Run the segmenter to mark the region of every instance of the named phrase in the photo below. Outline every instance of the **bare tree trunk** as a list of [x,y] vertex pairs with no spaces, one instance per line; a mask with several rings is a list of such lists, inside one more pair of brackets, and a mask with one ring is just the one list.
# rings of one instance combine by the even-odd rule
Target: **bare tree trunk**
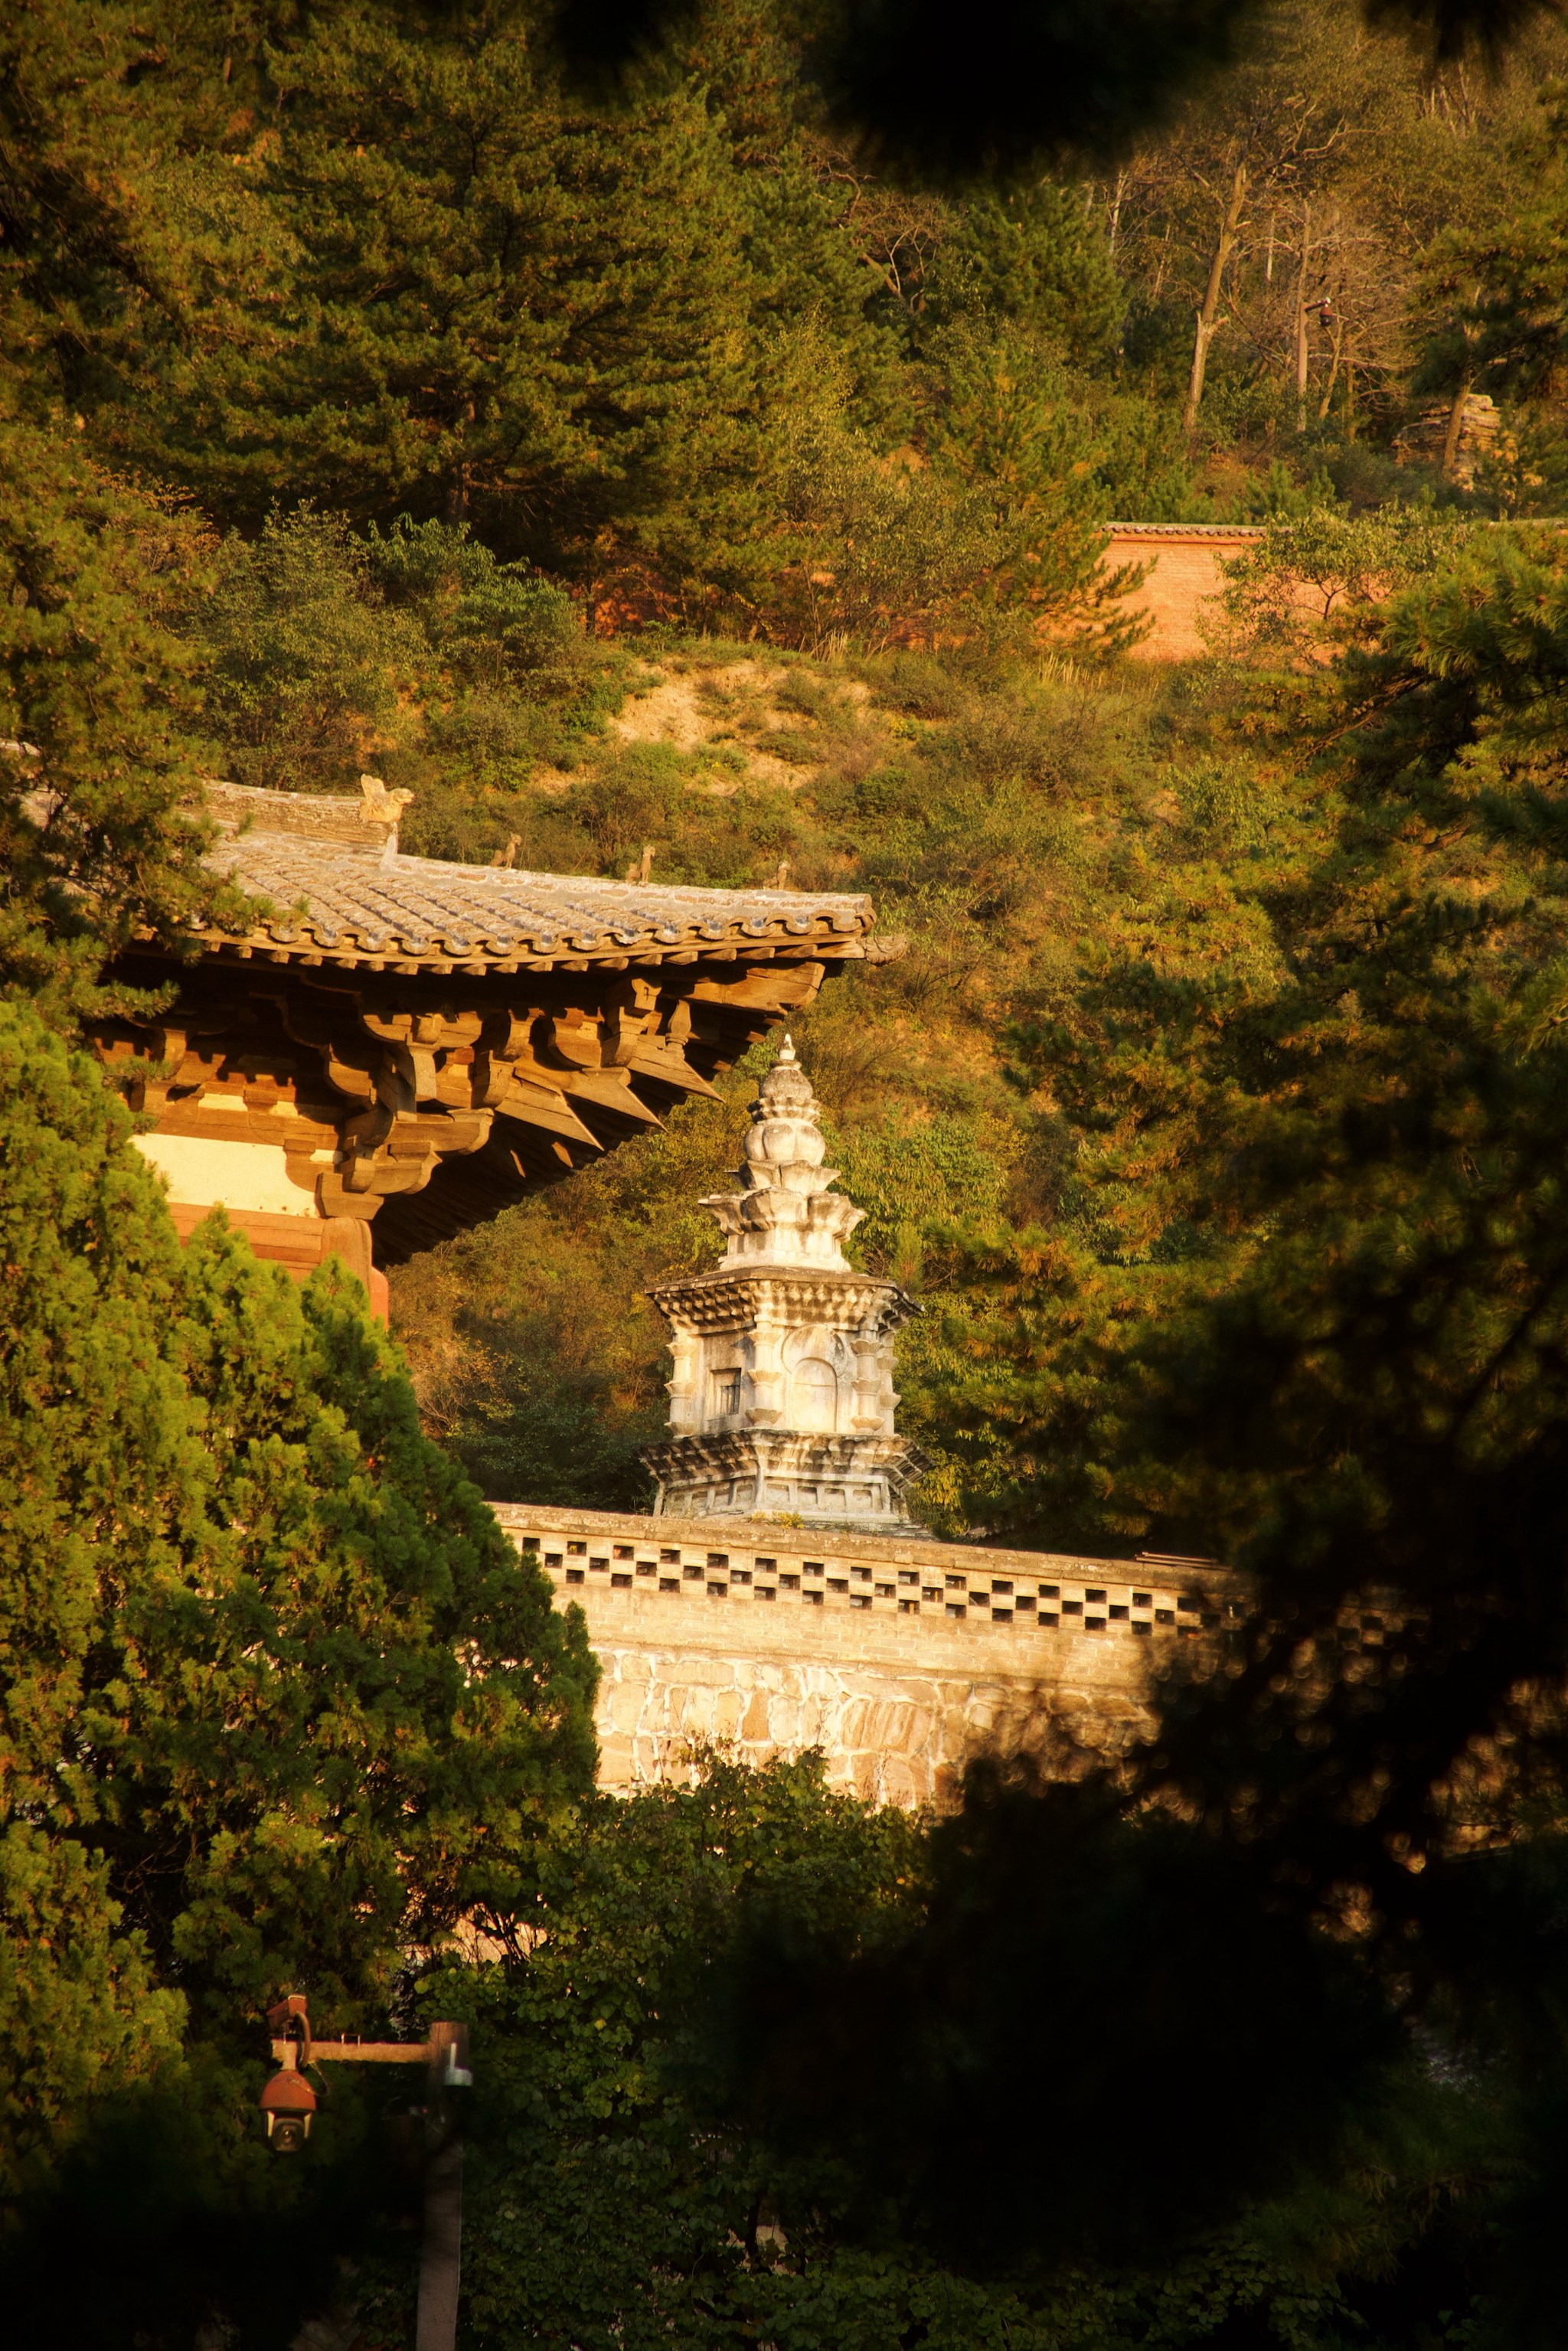
[[1203,300],[1196,315],[1194,349],[1188,391],[1183,412],[1183,429],[1189,441],[1193,436],[1203,393],[1208,350],[1218,327],[1218,314],[1225,271],[1239,236],[1244,211],[1248,174],[1245,162],[1237,164],[1211,260]]
[[1343,318],[1336,318],[1330,371],[1318,412],[1319,421],[1327,420],[1340,367],[1344,329]]
[[1310,350],[1307,322],[1306,290],[1310,246],[1310,206],[1303,199],[1302,209],[1301,241],[1295,297],[1295,345],[1294,359],[1298,434],[1305,434],[1307,421],[1307,398],[1310,361]]
[[1152,293],[1152,300],[1157,303],[1163,286],[1164,277],[1168,262],[1172,231],[1171,225],[1168,222],[1162,244],[1160,256]]
[[1451,403],[1445,433],[1441,469],[1445,478],[1454,480],[1462,434],[1465,408],[1470,393],[1473,378],[1468,367],[1461,377]]

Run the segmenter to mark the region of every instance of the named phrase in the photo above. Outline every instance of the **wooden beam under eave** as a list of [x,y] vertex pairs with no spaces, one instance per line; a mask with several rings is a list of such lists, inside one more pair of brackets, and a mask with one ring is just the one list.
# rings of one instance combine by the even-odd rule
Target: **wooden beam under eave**
[[[284,1144],[269,1183],[317,1174],[302,1224],[375,1219],[375,1256],[385,1266],[455,1234],[582,1167],[658,1122],[684,1095],[712,1092],[712,1081],[776,1022],[802,1008],[856,942],[795,935],[727,942],[727,955],[688,946],[609,955],[497,958],[371,955],[353,936],[278,942],[225,941],[183,967],[149,948],[127,955],[113,975],[132,987],[174,987],[173,1003],[152,1022],[107,1022],[99,1045],[118,1065],[182,1053],[179,1069],[147,1096],[169,1136]],[[395,1082],[398,1047],[418,1045],[420,1101],[406,1101]]]

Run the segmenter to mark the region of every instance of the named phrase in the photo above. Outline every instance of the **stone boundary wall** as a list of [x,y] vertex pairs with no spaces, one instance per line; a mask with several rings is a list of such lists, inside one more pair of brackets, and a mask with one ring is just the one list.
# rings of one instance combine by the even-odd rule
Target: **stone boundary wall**
[[669,1775],[694,1738],[725,1741],[751,1763],[819,1745],[826,1752],[830,1781],[870,1801],[915,1805],[940,1799],[977,1746],[1050,1719],[1084,1744],[1114,1750],[1144,1722],[1151,1669],[1174,1643],[1212,1636],[1243,1614],[1243,1580],[1209,1563],[1152,1558],[1109,1561],[779,1526],[758,1520],[685,1519],[498,1504],[495,1513],[521,1552],[538,1558],[563,1604],[580,1604],[602,1671],[597,1715],[602,1786],[620,1791]]

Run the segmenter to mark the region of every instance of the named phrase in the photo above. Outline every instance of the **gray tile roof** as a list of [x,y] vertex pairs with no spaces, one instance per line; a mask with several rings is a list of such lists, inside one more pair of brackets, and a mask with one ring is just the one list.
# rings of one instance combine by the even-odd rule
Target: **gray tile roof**
[[1102,527],[1113,536],[1183,540],[1261,540],[1266,535],[1265,526],[1259,525],[1205,523],[1150,523],[1128,521],[1111,521]]
[[492,963],[674,954],[729,956],[750,943],[787,946],[821,940],[830,955],[857,954],[874,916],[865,895],[769,890],[723,890],[540,873],[445,862],[287,832],[254,829],[218,841],[208,861],[249,894],[270,900],[272,908],[247,934],[204,933],[209,947],[235,942],[286,958],[308,953],[423,962]]

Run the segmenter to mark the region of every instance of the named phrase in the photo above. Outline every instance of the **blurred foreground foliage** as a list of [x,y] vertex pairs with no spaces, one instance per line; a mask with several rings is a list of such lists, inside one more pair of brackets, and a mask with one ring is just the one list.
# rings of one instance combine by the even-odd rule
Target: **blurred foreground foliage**
[[[737,2346],[763,2338],[788,2351],[1007,2345],[1032,2351],[1183,2351],[1203,2344],[1304,2351],[1517,2343],[1516,2271],[1533,2179],[1519,2123],[1531,2093],[1506,2067],[1468,2071],[1398,2028],[1347,1951],[1257,1901],[1257,1883],[1189,1828],[1114,1825],[1101,1793],[975,1776],[963,1813],[937,1829],[829,1791],[813,1757],[749,1771],[709,1750],[672,1783],[594,1805],[543,1859],[532,1896],[492,1956],[436,1968],[421,1998],[470,2020],[477,2080],[467,2114],[464,2340],[489,2351],[521,2344]],[[356,2282],[365,2340],[400,2342],[404,2288],[372,2261]],[[1028,1900],[1019,1901],[1019,1837],[1028,1840]]]

